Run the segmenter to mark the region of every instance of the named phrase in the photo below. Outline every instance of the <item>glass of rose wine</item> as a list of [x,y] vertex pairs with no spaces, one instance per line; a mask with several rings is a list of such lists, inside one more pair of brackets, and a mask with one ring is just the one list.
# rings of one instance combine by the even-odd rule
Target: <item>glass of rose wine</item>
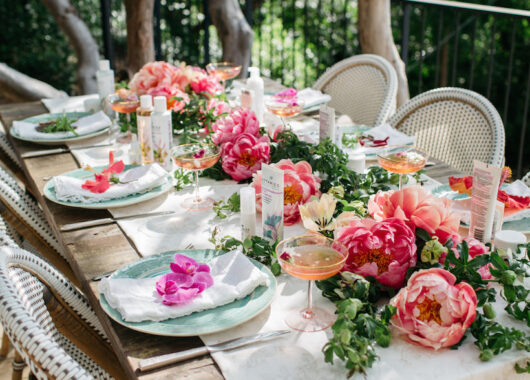
[[300,114],[304,109],[304,101],[300,100],[295,97],[289,98],[277,98],[273,96],[264,103],[269,112],[273,113],[278,116],[279,116],[283,124],[285,128],[286,126],[285,118],[294,117]]
[[199,192],[199,183],[198,172],[201,170],[206,169],[216,164],[220,157],[220,148],[214,144],[200,143],[195,143],[191,144],[186,144],[177,146],[172,149],[172,156],[177,166],[184,169],[194,171],[195,181],[195,185],[194,196],[184,199],[181,205],[184,208],[190,210],[205,210],[213,207],[214,200],[210,198],[201,198]]
[[208,74],[212,75],[218,78],[223,86],[224,89],[225,85],[225,82],[236,77],[240,74],[242,66],[229,62],[218,62],[214,63],[209,63],[206,67]]
[[390,172],[399,174],[399,190],[402,190],[402,180],[403,174],[409,174],[417,172],[425,167],[427,155],[426,153],[414,147],[406,145],[391,145],[381,150],[381,152],[377,154],[379,165]]
[[308,280],[308,293],[307,306],[302,309],[297,309],[290,311],[285,320],[286,324],[291,328],[298,331],[311,332],[325,330],[333,324],[336,318],[334,314],[312,304],[312,284],[314,280],[322,280],[331,277],[340,271],[348,255],[348,250],[343,244],[318,234],[309,234],[290,238],[282,241],[277,245],[276,254],[283,270],[293,276],[301,279]]
[[[126,144],[131,142],[132,136],[130,129],[130,114],[136,111],[140,104],[138,96],[134,93],[126,89],[120,89],[114,93],[107,96],[106,100],[109,105],[111,109],[118,113],[122,113],[126,115],[126,123],[127,131],[119,135],[116,141],[120,143]],[[117,117],[116,123],[118,119]]]

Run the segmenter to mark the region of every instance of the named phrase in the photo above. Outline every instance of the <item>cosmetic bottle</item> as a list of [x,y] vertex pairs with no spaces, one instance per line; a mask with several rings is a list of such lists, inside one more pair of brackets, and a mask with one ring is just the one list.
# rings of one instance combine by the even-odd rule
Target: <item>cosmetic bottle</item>
[[142,95],[140,98],[140,106],[137,110],[137,124],[138,140],[139,140],[142,157],[142,165],[151,164],[154,160],[152,137],[152,118],[153,108],[151,95]]
[[172,124],[171,111],[167,109],[167,101],[165,96],[156,96],[154,99],[154,111],[151,116],[152,122],[152,139],[154,150],[154,160],[164,168],[169,171],[172,167],[172,162],[170,152],[172,145]]

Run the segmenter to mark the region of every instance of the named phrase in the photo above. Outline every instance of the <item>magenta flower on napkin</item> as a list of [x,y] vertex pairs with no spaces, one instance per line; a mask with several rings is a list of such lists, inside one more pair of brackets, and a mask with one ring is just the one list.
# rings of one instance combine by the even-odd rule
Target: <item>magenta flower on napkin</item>
[[213,285],[213,279],[210,273],[210,267],[205,264],[199,264],[194,259],[177,253],[174,257],[175,261],[169,264],[172,272],[163,275],[156,283],[156,289],[158,294],[162,296],[162,302],[166,305],[182,304],[189,302],[205,290]]

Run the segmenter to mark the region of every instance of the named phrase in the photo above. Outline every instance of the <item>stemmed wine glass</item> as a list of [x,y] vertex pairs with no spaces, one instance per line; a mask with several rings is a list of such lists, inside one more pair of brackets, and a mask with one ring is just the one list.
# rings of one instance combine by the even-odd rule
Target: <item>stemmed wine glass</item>
[[402,190],[402,180],[403,174],[415,173],[425,167],[427,154],[424,152],[412,146],[404,145],[392,145],[383,149],[377,156],[380,166],[390,172],[399,174],[399,190]]
[[285,118],[294,117],[300,114],[304,109],[304,101],[299,99],[293,98],[277,98],[273,96],[265,102],[265,105],[270,112],[280,117],[280,118],[285,129],[286,127],[286,123]]
[[312,305],[312,286],[313,280],[321,280],[329,278],[338,273],[343,266],[348,254],[347,248],[342,244],[319,234],[312,234],[294,237],[281,241],[276,247],[276,254],[283,270],[293,276],[302,279],[308,280],[308,299],[306,308],[290,311],[285,320],[286,324],[291,328],[295,330],[309,332],[320,331],[326,329],[332,325],[336,318],[334,314],[323,309]]
[[199,181],[198,174],[199,170],[207,169],[215,164],[220,159],[220,148],[214,144],[200,143],[194,143],[176,146],[172,150],[172,155],[176,165],[184,169],[194,171],[195,181],[194,197],[185,198],[181,205],[184,208],[191,210],[202,210],[212,208],[214,203],[214,200],[210,198],[201,198],[199,192]]
[[224,89],[225,87],[225,82],[236,77],[240,74],[242,66],[229,62],[217,62],[215,63],[209,63],[206,67],[207,73],[214,76],[219,79]]
[[[110,94],[106,97],[106,102],[110,105],[111,109],[118,113],[122,113],[126,114],[126,123],[127,131],[119,135],[116,141],[120,143],[126,144],[131,142],[132,136],[130,128],[130,114],[136,111],[140,104],[138,96],[134,93],[128,90],[124,89],[120,89],[114,93]],[[117,117],[116,122],[119,121]]]

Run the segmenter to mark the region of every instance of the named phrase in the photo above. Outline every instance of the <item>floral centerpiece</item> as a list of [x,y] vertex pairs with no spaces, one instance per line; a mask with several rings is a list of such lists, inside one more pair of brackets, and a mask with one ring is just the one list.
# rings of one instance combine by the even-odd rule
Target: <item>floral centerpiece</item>
[[181,131],[185,129],[196,131],[201,128],[208,128],[222,115],[229,112],[230,108],[224,100],[223,88],[218,79],[199,67],[187,66],[184,62],[178,67],[162,61],[146,63],[133,77],[129,84],[130,89],[139,95],[148,94],[154,96],[166,96],[168,109],[172,110],[173,120],[173,128]]

